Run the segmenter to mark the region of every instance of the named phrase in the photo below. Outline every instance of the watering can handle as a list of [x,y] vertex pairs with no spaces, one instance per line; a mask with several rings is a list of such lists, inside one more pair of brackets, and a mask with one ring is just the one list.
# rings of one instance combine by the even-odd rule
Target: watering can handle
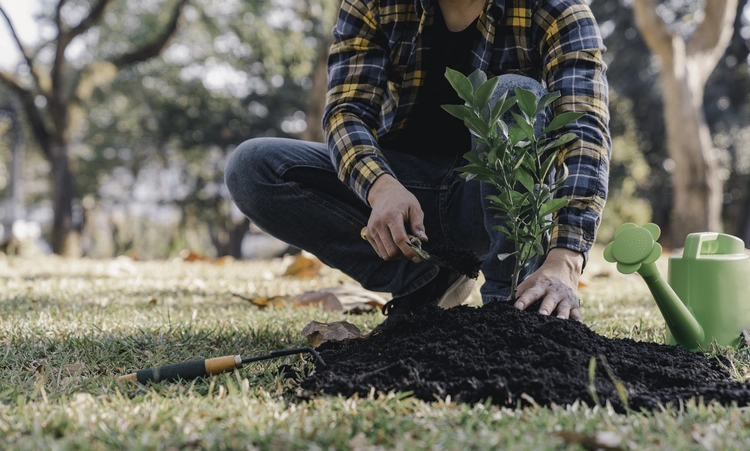
[[686,240],[683,253],[683,258],[690,259],[697,259],[704,255],[717,255],[744,254],[745,250],[744,243],[740,238],[725,234],[712,232],[705,232],[701,233],[695,233],[689,234]]

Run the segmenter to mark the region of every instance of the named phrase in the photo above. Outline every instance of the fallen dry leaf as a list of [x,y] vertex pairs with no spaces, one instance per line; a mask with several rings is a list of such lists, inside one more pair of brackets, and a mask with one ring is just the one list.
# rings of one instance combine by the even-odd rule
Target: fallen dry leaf
[[619,434],[609,431],[601,431],[591,435],[587,435],[572,431],[563,431],[557,435],[569,443],[578,444],[588,450],[596,450],[619,451],[623,449],[621,446],[622,438]]
[[63,369],[67,372],[69,376],[73,376],[79,374],[83,371],[84,365],[83,363],[77,363],[75,364],[67,364],[63,366]]
[[230,256],[223,256],[225,257],[220,257],[213,260],[213,263],[218,266],[223,266],[228,263],[231,263],[235,261],[234,257]]
[[179,253],[179,257],[186,262],[207,261],[211,259],[206,256],[192,251],[188,249],[184,249]]
[[287,268],[283,275],[300,278],[313,278],[317,276],[323,264],[318,259],[313,256],[307,256],[299,253]]
[[306,292],[292,299],[292,305],[300,307],[313,306],[317,306],[329,311],[337,311],[342,310],[349,313],[359,313],[374,310],[380,310],[386,302],[383,298],[376,294],[359,286],[348,284],[342,284],[337,286],[324,288],[316,291]]
[[362,338],[362,332],[354,325],[345,321],[329,323],[322,323],[314,321],[305,326],[301,334],[306,338],[312,347],[316,347],[326,342],[338,342]]
[[310,292],[306,292],[292,299],[292,305],[296,307],[303,307],[316,306],[328,311],[338,311],[343,310],[342,304],[334,294],[320,291],[312,291]]
[[286,303],[287,297],[283,296],[274,296],[269,298],[263,297],[247,297],[237,293],[232,293],[232,295],[240,298],[260,308],[264,308],[269,306],[280,307],[286,307]]

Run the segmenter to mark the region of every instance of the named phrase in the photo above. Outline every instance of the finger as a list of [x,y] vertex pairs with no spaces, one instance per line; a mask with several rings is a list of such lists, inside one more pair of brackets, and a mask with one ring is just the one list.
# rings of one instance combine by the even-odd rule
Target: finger
[[368,224],[365,235],[364,235],[375,251],[378,256],[382,259],[386,260],[386,254],[383,249],[382,242],[380,238],[376,227],[372,224]]
[[379,239],[378,240],[377,235],[374,231],[369,235],[368,236],[368,241],[371,245],[377,254],[381,259],[385,259],[385,255],[383,251],[382,246]]
[[[383,249],[386,255],[386,260],[397,260],[402,258],[405,256],[394,238],[394,229],[396,229],[395,222],[389,222],[386,226],[383,232],[380,236]],[[401,225],[402,233],[395,232],[400,235],[407,236],[402,223]]]
[[417,263],[421,261],[419,257],[413,249],[408,245],[409,238],[404,227],[398,227],[394,225],[390,230],[395,243],[399,249],[402,255],[411,260]]
[[[535,284],[526,290],[521,294],[517,296],[517,300],[514,305],[517,309],[523,310],[527,307],[541,298],[545,295],[547,291],[547,287],[539,284]],[[517,293],[521,291],[519,290]]]
[[550,315],[558,306],[563,300],[564,296],[559,291],[550,290],[545,297],[538,311],[539,314],[544,315]]
[[420,207],[419,209],[410,209],[410,229],[413,235],[417,236],[421,240],[427,242],[428,238],[425,231],[424,222],[424,214]]
[[572,302],[564,301],[557,305],[557,317],[563,319],[568,319],[570,316],[571,310],[573,306]]
[[580,307],[573,307],[570,312],[570,314],[569,318],[577,321],[583,323],[583,319],[580,311]]

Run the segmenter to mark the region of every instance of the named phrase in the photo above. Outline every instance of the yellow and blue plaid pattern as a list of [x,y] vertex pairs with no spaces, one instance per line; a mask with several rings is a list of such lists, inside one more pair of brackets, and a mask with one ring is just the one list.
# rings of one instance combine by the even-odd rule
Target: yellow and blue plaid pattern
[[[561,154],[570,174],[558,196],[569,198],[570,204],[558,213],[552,235],[551,247],[564,247],[586,253],[593,243],[606,199],[611,148],[609,132],[608,92],[603,55],[605,49],[594,18],[584,0],[489,0],[476,25],[480,36],[472,50],[472,67],[493,75],[512,73],[524,75],[540,81],[551,91],[560,91],[562,95],[552,106],[554,114],[571,111],[586,113],[581,119],[565,127],[560,133],[573,132],[579,137]],[[343,0],[336,25],[328,65],[329,77],[327,99],[323,123],[332,160],[342,180],[365,202],[374,179],[385,173],[393,174],[379,147],[378,140],[391,136],[406,126],[411,108],[425,79],[422,62],[429,50],[429,39],[422,39],[423,31],[432,25],[435,0]]]

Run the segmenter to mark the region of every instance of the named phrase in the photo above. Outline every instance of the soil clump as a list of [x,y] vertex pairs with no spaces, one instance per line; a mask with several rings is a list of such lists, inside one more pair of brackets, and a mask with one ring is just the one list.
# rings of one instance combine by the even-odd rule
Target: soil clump
[[535,403],[542,406],[571,404],[578,400],[595,405],[590,389],[589,366],[592,356],[596,359],[594,386],[599,404],[610,402],[617,411],[626,411],[625,404],[618,394],[616,384],[622,383],[627,392],[627,404],[634,410],[650,410],[694,398],[729,405],[735,402],[741,406],[750,404],[750,384],[734,382],[724,367],[728,362],[694,353],[680,347],[623,339],[611,339],[598,335],[581,323],[537,314],[538,305],[521,312],[505,302],[496,302],[480,308],[461,306],[447,310],[430,306],[416,315],[403,317],[391,327],[367,338],[346,343],[326,343],[317,348],[327,365],[317,365],[313,374],[301,383],[303,389],[334,395],[365,396],[374,388],[377,392],[410,391],[419,399],[432,401],[450,396],[452,400],[467,403],[482,402],[490,398],[493,404],[514,407]]

